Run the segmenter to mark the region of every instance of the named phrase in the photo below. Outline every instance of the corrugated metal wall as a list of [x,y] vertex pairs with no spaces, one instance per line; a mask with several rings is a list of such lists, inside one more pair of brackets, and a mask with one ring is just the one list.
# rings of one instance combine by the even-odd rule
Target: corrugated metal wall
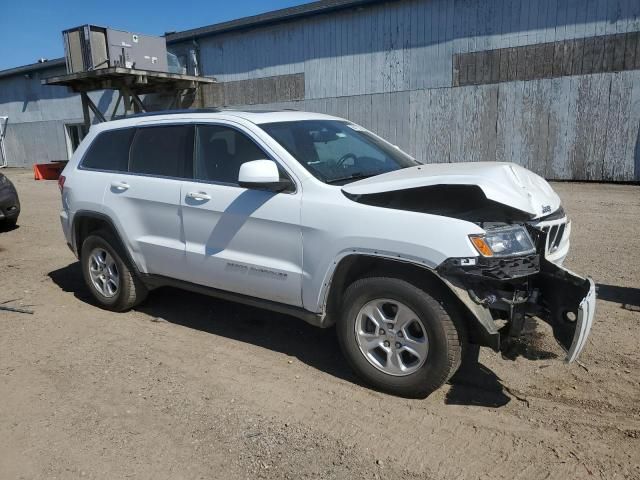
[[[298,108],[335,114],[364,124],[425,162],[443,162],[504,160],[519,163],[551,179],[640,181],[640,36],[628,32],[640,32],[640,0],[396,0],[277,24],[198,38],[203,73],[224,83],[210,88],[199,97],[204,105]],[[10,115],[6,146],[10,164],[21,165],[67,158],[64,124],[81,121],[80,100],[62,88],[41,86],[38,72],[29,80],[20,75],[0,79],[0,115]],[[103,111],[116,99],[107,92],[92,95]],[[194,47],[192,41],[169,46],[178,54]],[[44,77],[57,73],[51,69],[40,72]],[[522,47],[541,44],[540,49]],[[506,65],[507,72],[494,71]]]
[[[408,0],[385,3],[246,31],[223,34],[199,39],[203,72],[223,82],[234,82],[234,96],[222,104],[298,108],[335,114],[363,124],[401,146],[422,161],[435,162],[480,161],[514,161],[552,179],[640,181],[640,157],[638,133],[640,122],[640,71],[633,66],[614,72],[583,74],[582,60],[594,52],[582,44],[584,38],[640,32],[640,0]],[[454,57],[459,54],[573,40],[580,48],[563,57],[574,63],[570,71],[533,80],[454,87]],[[253,84],[245,80],[304,73],[304,100],[275,103],[256,102]],[[627,45],[627,54],[640,56],[639,42]],[[520,58],[519,69],[534,60]],[[567,42],[555,44],[566,49]]]
[[295,73],[305,73],[307,98],[321,98],[452,86],[452,54],[544,43],[640,30],[640,3],[636,0],[410,0],[384,3],[341,13],[328,14],[278,25],[208,37],[200,39],[203,72],[224,82]]
[[[5,140],[6,152],[9,166],[30,166],[35,163],[42,163],[58,160],[66,160],[68,156],[65,129],[65,125],[83,123],[81,103],[79,96],[71,93],[66,88],[44,86],[40,83],[42,78],[63,74],[67,71],[63,68],[47,68],[24,75],[20,74],[0,79],[0,116],[9,116]],[[113,107],[117,96],[112,91],[90,93],[90,95],[95,103],[103,112]]]

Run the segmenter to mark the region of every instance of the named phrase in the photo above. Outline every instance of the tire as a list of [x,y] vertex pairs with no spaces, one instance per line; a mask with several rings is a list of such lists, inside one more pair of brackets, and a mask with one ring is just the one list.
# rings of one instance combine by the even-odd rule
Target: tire
[[[401,279],[384,277],[368,277],[355,282],[348,287],[343,298],[342,313],[337,325],[337,334],[342,351],[351,367],[368,384],[378,390],[405,397],[424,398],[447,382],[460,365],[465,334],[462,326],[457,327],[446,308],[429,293]],[[380,311],[384,313],[383,322],[389,327],[376,330],[379,326],[367,312]],[[403,329],[394,327],[404,322],[410,325]],[[381,339],[388,339],[380,345],[372,348]],[[380,330],[384,330],[384,335],[380,335]],[[384,322],[390,318],[393,322]]]
[[[109,231],[100,231],[90,235],[83,241],[81,251],[81,263],[83,275],[86,284],[99,306],[105,309],[119,312],[126,311],[141,303],[146,298],[148,291],[144,285],[135,273],[122,249],[121,245]],[[97,266],[96,255],[102,256],[102,252],[104,252],[103,260],[107,258],[107,263],[116,268],[102,268],[102,272],[109,277],[108,281],[92,278],[92,265]],[[94,276],[99,273],[94,269]]]
[[18,218],[16,217],[17,218],[6,219],[2,222],[5,223],[1,226],[6,230],[10,230],[16,227],[17,225]]

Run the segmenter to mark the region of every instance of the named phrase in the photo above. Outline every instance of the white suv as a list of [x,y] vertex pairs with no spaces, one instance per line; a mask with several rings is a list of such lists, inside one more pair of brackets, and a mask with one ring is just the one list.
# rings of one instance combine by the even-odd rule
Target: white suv
[[335,325],[346,360],[369,385],[401,395],[424,397],[447,381],[458,368],[465,346],[472,344],[501,349],[522,332],[525,316],[537,316],[552,325],[554,335],[567,352],[566,361],[573,361],[584,347],[594,315],[595,289],[592,280],[579,277],[560,267],[569,247],[570,226],[557,196],[546,181],[522,167],[507,163],[422,164],[361,126],[336,117],[293,111],[254,112],[193,110],[142,115],[93,126],[62,174],[62,223],[67,242],[81,262],[86,284],[101,307],[122,312],[143,301],[150,289],[171,285],[290,314],[322,328]]

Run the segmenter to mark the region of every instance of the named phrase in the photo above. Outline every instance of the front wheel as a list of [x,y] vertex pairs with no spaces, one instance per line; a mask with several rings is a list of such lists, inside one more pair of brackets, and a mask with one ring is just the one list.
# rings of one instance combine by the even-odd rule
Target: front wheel
[[368,277],[355,282],[345,291],[342,314],[337,326],[338,337],[343,353],[354,370],[369,384],[377,389],[402,396],[423,398],[439,388],[453,375],[459,366],[462,352],[462,332],[455,325],[445,307],[427,292],[402,279],[382,277]]

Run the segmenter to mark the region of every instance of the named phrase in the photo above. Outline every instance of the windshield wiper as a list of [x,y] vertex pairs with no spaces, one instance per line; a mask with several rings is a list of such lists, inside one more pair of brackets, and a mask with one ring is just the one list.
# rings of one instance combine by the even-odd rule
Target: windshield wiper
[[379,174],[377,173],[364,174],[362,173],[358,172],[351,175],[343,177],[341,177],[329,180],[326,181],[327,184],[332,184],[350,180],[358,180],[368,178]]

